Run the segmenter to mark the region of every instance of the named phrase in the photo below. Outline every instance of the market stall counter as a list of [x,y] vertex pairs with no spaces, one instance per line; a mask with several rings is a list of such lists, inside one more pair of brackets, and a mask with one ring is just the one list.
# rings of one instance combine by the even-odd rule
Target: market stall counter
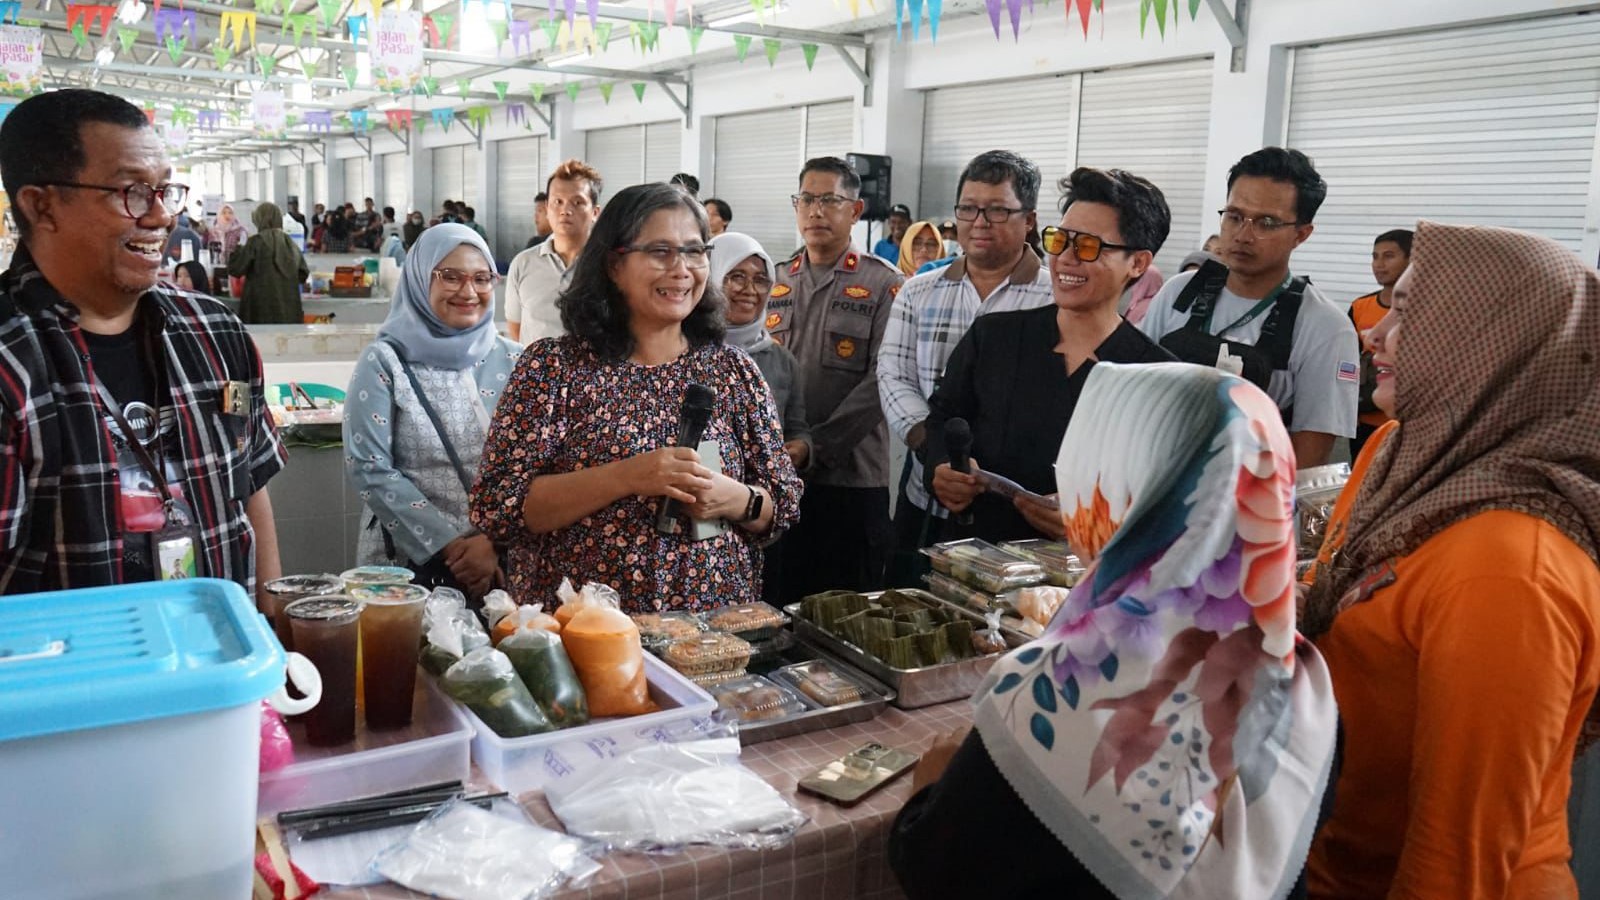
[[[740,760],[810,819],[789,844],[775,850],[755,851],[700,847],[672,855],[616,853],[601,857],[602,870],[584,885],[554,895],[562,900],[636,900],[655,897],[664,900],[760,900],[764,898],[865,898],[883,900],[902,897],[885,854],[889,830],[897,813],[911,795],[913,781],[908,773],[850,808],[798,791],[798,780],[871,741],[920,754],[938,737],[971,723],[971,706],[965,700],[906,711],[891,707],[873,720],[744,747]],[[320,893],[332,900],[395,900],[424,897],[393,884]],[[540,792],[529,792],[519,798],[532,819],[558,832],[562,827]]]

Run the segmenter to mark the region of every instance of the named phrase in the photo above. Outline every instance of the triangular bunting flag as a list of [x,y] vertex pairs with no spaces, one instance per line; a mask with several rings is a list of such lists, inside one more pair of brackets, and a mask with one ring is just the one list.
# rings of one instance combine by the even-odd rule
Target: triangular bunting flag
[[533,53],[532,34],[533,22],[514,18],[509,20],[510,31],[513,54],[526,55]]
[[252,12],[232,10],[222,12],[219,28],[219,34],[232,34],[232,49],[236,52],[241,49],[246,35],[252,49],[256,44],[256,14]]
[[506,118],[506,125],[509,126],[514,122],[521,123],[525,121],[525,110],[524,105],[520,102],[514,102],[505,104]]
[[428,47],[435,49],[442,49],[442,44],[437,25],[432,15],[425,15],[422,19],[422,25],[426,43]]
[[706,30],[704,27],[697,27],[688,28],[688,41],[692,53],[697,52],[699,44]]
[[433,122],[441,127],[447,132],[454,120],[455,112],[453,107],[434,109],[431,116]]
[[306,59],[302,59],[302,70],[307,80],[311,81],[315,79],[317,72],[317,64]]
[[594,27],[597,44],[602,52],[606,51],[608,48],[614,23],[610,22],[602,22]]
[[278,0],[254,0],[254,7],[258,13],[265,13],[269,15],[276,15],[279,5]]
[[213,48],[213,56],[216,68],[220,69],[224,68],[231,59],[233,51],[225,45],[219,41]]
[[424,75],[420,80],[420,84],[424,91],[425,95],[431,98],[439,92],[439,82],[436,77],[429,75]]
[[1199,9],[1202,3],[1202,0],[1189,0],[1189,9],[1191,16],[1191,21],[1195,20],[1197,17]]
[[291,14],[284,17],[282,30],[291,33],[295,46],[300,46],[308,29],[315,37],[316,29],[315,17],[311,13]]
[[[393,131],[412,128],[413,120],[413,111],[409,109],[391,109],[385,111],[388,127]],[[353,118],[356,111],[352,111]]]
[[83,22],[78,22],[73,25],[70,30],[76,45],[80,48],[87,48],[88,44],[87,29]]
[[940,23],[942,16],[942,4],[943,0],[927,0],[928,18],[930,28],[930,32],[932,41],[936,42]]
[[341,0],[317,0],[317,6],[321,14],[322,23],[324,28],[333,28],[341,6]]
[[750,35],[734,34],[733,39],[736,51],[736,57],[738,61],[743,62],[749,50],[752,39]]
[[503,102],[507,95],[509,87],[509,82],[505,81],[493,81],[492,85],[496,93],[499,100]]
[[458,92],[462,98],[467,98],[471,91],[471,78],[459,78],[456,83]]
[[1071,0],[1064,8],[1069,22],[1074,6],[1079,15],[1085,40],[1087,39],[1089,28],[1089,21],[1093,0]]
[[634,82],[631,86],[637,100],[642,103],[644,95],[649,85],[645,82]]
[[1158,29],[1164,39],[1168,5],[1167,0],[1154,0],[1154,4]]
[[361,42],[362,35],[366,29],[368,18],[364,15],[358,16],[348,16],[345,20],[348,32],[350,36],[353,47],[358,48]]
[[342,74],[347,83],[348,89],[353,89],[359,73],[358,67],[352,66],[346,66],[342,68]]
[[432,17],[438,27],[440,35],[441,46],[448,46],[456,16],[437,13],[433,13]]
[[575,102],[578,96],[580,89],[580,85],[575,82],[568,82],[565,86],[565,90],[570,100]]
[[533,97],[533,102],[536,104],[542,103],[542,99],[547,89],[547,85],[543,84],[535,84],[530,87],[530,91]]
[[468,121],[480,128],[485,124],[490,113],[490,108],[486,105],[481,105],[468,108],[467,113]]
[[187,38],[176,38],[168,36],[165,43],[166,49],[170,58],[174,64],[177,64],[182,58],[187,42]]
[[613,82],[600,83],[598,87],[605,103],[609,104],[615,85]]
[[353,128],[358,131],[363,133],[367,131],[369,127],[369,115],[368,110],[363,109],[350,110],[348,117]]
[[816,44],[808,43],[802,43],[801,47],[803,55],[808,71],[812,70],[820,47]]
[[781,40],[769,38],[763,40],[765,54],[769,62],[769,67],[774,65],[782,44]]
[[497,19],[488,21],[495,38],[497,48],[502,45],[507,41],[509,34],[509,24],[506,20]]
[[21,4],[20,0],[4,0],[4,2],[0,2],[0,21],[15,24],[17,21],[21,11]]
[[300,117],[295,114],[286,114],[285,119],[285,125],[286,129],[292,129],[299,123]]
[[124,27],[118,27],[118,37],[123,52],[129,51],[134,43],[136,42],[140,32],[136,28]]
[[546,19],[539,25],[547,38],[548,44],[548,48],[552,50],[556,48],[558,40],[560,34],[561,22],[553,19]]
[[[1013,28],[1014,41],[1020,39],[1020,21],[1021,9],[1023,0],[1005,0],[1008,16]],[[1159,0],[1164,4],[1166,0]]]
[[277,61],[275,57],[270,54],[257,54],[256,59],[259,67],[262,74],[263,78],[270,78]]

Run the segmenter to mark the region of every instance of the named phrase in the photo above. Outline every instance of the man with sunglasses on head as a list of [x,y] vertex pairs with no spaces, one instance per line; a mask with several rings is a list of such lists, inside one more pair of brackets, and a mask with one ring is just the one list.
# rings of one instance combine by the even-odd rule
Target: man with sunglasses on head
[[1268,392],[1281,410],[1301,469],[1327,463],[1335,438],[1355,436],[1359,374],[1357,334],[1345,313],[1317,291],[1305,277],[1290,277],[1290,256],[1314,231],[1312,220],[1327,194],[1327,186],[1303,152],[1269,146],[1244,157],[1229,172],[1227,205],[1221,212],[1219,262],[1208,261],[1196,272],[1179,274],[1162,286],[1138,327],[1183,361],[1222,368],[1246,378]]
[[163,245],[189,190],[176,182],[163,143],[141,109],[116,96],[89,90],[60,90],[24,100],[0,125],[0,172],[21,236],[9,269],[0,275],[0,529],[0,593],[13,594],[162,579],[178,574],[232,579],[248,590],[280,574],[274,520],[265,484],[287,461],[264,402],[261,359],[240,321],[218,301],[157,283]]
[[[1124,171],[1079,168],[1061,182],[1063,213],[1059,225],[1044,228],[1040,242],[1047,255],[1051,305],[979,316],[955,347],[929,403],[926,433],[927,490],[955,516],[946,525],[944,538],[978,537],[993,541],[1044,537],[1061,541],[1065,529],[1055,499],[1054,467],[1061,442],[1090,371],[1097,362],[1138,363],[1170,361],[1173,357],[1121,317],[1117,309],[1123,291],[1145,273],[1169,234],[1171,214],[1162,192],[1149,181]],[[953,470],[945,440],[945,423],[957,417],[967,420],[971,429],[970,473]],[[1030,493],[999,491],[982,473],[1000,476]]]
[[783,593],[786,600],[833,588],[872,590],[881,586],[889,550],[888,433],[878,394],[876,363],[893,301],[903,279],[897,268],[851,243],[851,229],[863,212],[860,177],[843,159],[821,156],[805,162],[792,201],[805,246],[778,267],[778,279],[768,300],[766,324],[772,338],[793,353],[800,365],[808,416],[812,421],[813,458],[806,472],[800,520],[783,541]]
[[992,150],[974,157],[959,175],[955,208],[958,239],[967,252],[946,267],[911,277],[896,298],[878,362],[879,394],[891,430],[908,446],[907,468],[894,516],[895,545],[890,584],[901,586],[918,584],[924,558],[917,550],[941,539],[947,512],[938,503],[930,503],[920,458],[925,449],[929,399],[956,345],[979,315],[1052,306],[1049,270],[1026,242],[1035,220],[1041,173],[1034,163],[1006,150]]

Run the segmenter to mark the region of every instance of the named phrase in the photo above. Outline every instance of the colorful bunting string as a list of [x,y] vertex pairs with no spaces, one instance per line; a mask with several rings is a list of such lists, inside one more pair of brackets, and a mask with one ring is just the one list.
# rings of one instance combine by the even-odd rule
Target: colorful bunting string
[[123,52],[125,53],[129,51],[137,40],[140,32],[136,28],[126,27],[118,27],[118,38]]
[[255,57],[262,74],[263,78],[270,78],[277,61],[273,55],[269,54],[259,54]]
[[510,21],[510,31],[513,53],[521,55],[531,54],[533,50],[532,34],[533,22],[518,19]]
[[471,78],[459,78],[456,83],[458,92],[462,98],[467,98],[471,91]]
[[305,113],[304,121],[312,131],[324,133],[331,132],[333,124],[333,116],[331,111],[323,110],[312,110]]
[[234,51],[219,40],[213,47],[213,58],[217,69],[223,69],[231,59]]
[[548,49],[553,50],[556,48],[560,33],[561,23],[557,20],[551,19],[547,19],[542,22],[540,26],[547,39],[548,45]]
[[781,40],[769,38],[765,38],[763,42],[766,57],[769,63],[769,67],[773,66],[778,55],[782,45]]
[[254,12],[231,10],[222,13],[219,30],[221,34],[232,34],[232,49],[236,52],[242,49],[243,42],[247,34],[250,47],[254,48],[256,44],[256,37],[257,17]]
[[0,4],[0,21],[13,24],[17,23],[21,10],[21,4],[20,0],[3,0]]
[[175,65],[182,59],[187,43],[187,38],[177,38],[169,35],[166,39],[165,46],[170,59]]
[[704,27],[696,27],[688,28],[687,35],[691,53],[698,52],[698,47],[702,38],[706,31]]
[[392,132],[411,128],[413,123],[413,110],[407,109],[393,109],[385,111],[388,126]]
[[752,39],[750,35],[734,34],[733,39],[736,51],[736,57],[739,62],[743,62],[745,59],[751,44]]
[[610,22],[602,22],[594,28],[596,42],[602,52],[608,50],[614,23]]
[[609,104],[615,85],[613,82],[605,82],[598,85],[600,92],[605,103]]
[[340,0],[317,0],[317,5],[321,15],[322,23],[324,28],[333,29],[341,6]]
[[348,16],[345,21],[353,48],[359,48],[362,36],[366,29],[368,20],[366,15]]
[[802,43],[801,48],[806,66],[809,71],[813,70],[815,61],[819,50],[819,45],[812,43]]
[[342,68],[342,74],[347,83],[348,89],[354,89],[355,83],[359,73],[358,67],[352,66],[346,66]]
[[576,82],[568,82],[565,86],[565,90],[570,100],[575,102],[580,91],[580,85]]
[[481,129],[487,121],[490,113],[490,107],[486,105],[480,105],[469,107],[466,112],[468,121],[475,126]]
[[356,109],[349,112],[348,117],[353,128],[358,132],[365,133],[369,127],[369,117],[368,110],[364,109]]
[[455,21],[455,16],[437,13],[431,16],[438,26],[441,46],[447,47],[450,39]]
[[547,89],[547,85],[543,84],[536,84],[531,86],[530,91],[533,97],[533,102],[536,104],[542,103],[543,97]]
[[525,110],[524,105],[520,102],[513,102],[505,104],[506,118],[506,123],[509,127],[513,122],[522,124],[525,120]]
[[503,102],[507,95],[509,87],[509,82],[505,81],[494,81],[492,84],[498,99]]
[[631,86],[637,101],[642,103],[644,96],[648,86],[647,82],[634,82]]
[[454,121],[455,110],[452,106],[445,108],[440,108],[432,110],[432,119],[434,123],[442,128],[447,132]]

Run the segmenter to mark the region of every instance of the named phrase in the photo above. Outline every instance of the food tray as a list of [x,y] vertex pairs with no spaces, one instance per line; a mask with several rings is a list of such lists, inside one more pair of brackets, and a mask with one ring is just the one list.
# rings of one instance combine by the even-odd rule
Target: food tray
[[[927,593],[946,606],[983,618],[983,611],[976,611],[967,602],[953,599],[941,593],[941,589],[953,595],[958,591],[969,592],[986,598],[993,597],[936,572],[929,572],[924,578],[930,589]],[[1000,631],[1007,645],[1014,648],[1033,639],[1037,634],[1025,631],[1023,618],[1009,604],[1021,588],[1001,595],[997,598],[1001,612]],[[987,623],[982,627],[987,628]]]
[[651,649],[668,644],[676,640],[697,635],[705,630],[704,624],[693,613],[675,612],[635,614],[631,617],[639,629],[641,640],[645,647]]
[[[807,705],[807,710],[785,718],[772,721],[741,725],[738,733],[743,746],[870,720],[896,699],[895,691],[851,666],[807,643],[798,642],[784,653],[784,662],[793,663],[820,660],[827,662],[842,675],[854,682],[862,689],[862,699],[858,702],[832,707],[820,706],[803,695],[799,698]],[[777,683],[788,684],[779,669],[768,676]]]
[[[761,676],[747,674],[739,678],[707,688],[725,714],[738,719],[741,727],[777,720],[804,712],[811,708],[790,685],[773,682]],[[761,696],[751,699],[756,693]]]
[[[970,697],[1000,654],[965,659],[952,663],[908,669],[893,669],[846,641],[818,627],[799,615],[800,604],[796,603],[784,608],[792,619],[797,637],[821,650],[826,655],[835,656],[895,691],[894,705],[902,709],[912,709]],[[941,600],[924,590],[904,587],[897,592],[938,608],[950,609],[975,623],[975,627],[985,627],[981,616],[967,609]],[[874,600],[884,592],[869,592],[862,595]]]
[[943,573],[934,571],[923,576],[930,592],[940,599],[979,613],[985,613],[997,607],[1008,607],[1020,589],[1013,589],[997,595],[983,591],[965,584]]
[[941,543],[920,550],[929,557],[935,570],[984,591],[995,594],[1011,589],[1043,583],[1046,579],[1046,573],[1040,564],[1005,551],[990,543],[979,539],[965,539]]
[[1074,587],[1086,572],[1086,568],[1065,542],[1051,541],[1040,539],[1026,539],[999,543],[999,547],[1003,550],[1039,563],[1045,571],[1048,584],[1064,587]]
[[[764,602],[757,601],[749,603],[733,605],[710,610],[701,614],[701,619],[708,630],[733,634],[751,642],[763,641],[776,636],[789,621],[784,614],[776,608]],[[728,626],[721,618],[729,615],[742,617],[750,623],[745,626]]]
[[477,732],[471,743],[471,758],[490,782],[507,791],[517,793],[542,789],[546,783],[572,769],[569,759],[587,755],[610,757],[640,746],[671,740],[675,732],[697,730],[708,727],[717,704],[709,694],[648,653],[643,659],[651,698],[661,710],[636,716],[594,719],[582,726],[518,738],[502,738],[480,722],[469,708],[457,706]]
[[284,810],[317,806],[451,780],[465,781],[470,774],[469,749],[474,737],[474,726],[459,706],[449,699],[426,677],[418,676],[411,727],[369,733],[358,711],[356,740],[338,747],[314,748],[304,742],[304,726],[290,721],[287,728],[295,743],[296,762],[281,769],[259,775],[258,816],[268,816]]
[[674,641],[661,648],[659,655],[670,667],[687,676],[698,676],[743,669],[747,666],[752,654],[751,644],[732,634],[708,632],[699,635]]

